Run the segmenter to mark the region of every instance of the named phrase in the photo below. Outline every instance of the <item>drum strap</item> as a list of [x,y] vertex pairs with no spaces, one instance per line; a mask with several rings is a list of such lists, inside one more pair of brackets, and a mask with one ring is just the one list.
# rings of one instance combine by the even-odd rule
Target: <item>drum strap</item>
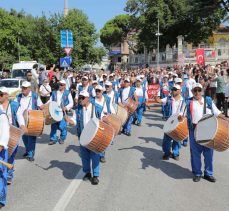
[[203,115],[207,114],[206,113],[206,97],[204,97],[204,102]]
[[32,96],[31,96],[26,110],[28,110],[31,102]]
[[94,118],[94,113],[95,107],[93,103],[92,105],[91,118],[91,119]]

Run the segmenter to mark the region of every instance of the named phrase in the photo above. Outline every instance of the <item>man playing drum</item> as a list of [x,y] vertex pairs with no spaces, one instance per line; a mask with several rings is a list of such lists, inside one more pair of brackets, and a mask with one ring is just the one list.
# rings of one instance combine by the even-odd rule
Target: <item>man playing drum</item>
[[[38,110],[42,105],[42,103],[36,92],[31,91],[31,83],[27,81],[24,81],[22,84],[22,92],[17,95],[16,100],[20,104],[22,112],[23,113],[27,111],[28,110]],[[23,156],[29,161],[34,161],[35,150],[36,144],[36,136],[33,136],[25,135],[25,133],[22,137],[26,150],[25,154]]]
[[187,113],[189,133],[191,157],[191,163],[193,175],[193,181],[195,182],[199,182],[201,178],[202,174],[201,167],[201,155],[203,152],[205,166],[204,175],[204,179],[208,180],[210,182],[215,182],[216,180],[213,176],[213,149],[211,149],[196,143],[194,133],[195,128],[200,119],[202,118],[204,114],[209,114],[213,113],[214,115],[224,119],[227,120],[219,111],[210,97],[205,97],[207,98],[202,97],[202,85],[198,83],[197,83],[193,85],[192,91],[193,97],[189,99],[186,101],[187,107]]
[[[69,90],[66,90],[66,84],[65,80],[61,80],[59,83],[59,90],[57,91],[53,91],[52,93],[51,100],[57,102],[58,106],[60,106],[64,113],[64,116],[73,106],[73,101],[72,96]],[[64,117],[63,118],[60,122],[53,123],[51,126],[50,140],[49,145],[53,145],[57,143],[58,140],[59,142],[59,144],[64,144],[65,139],[66,141],[67,133],[67,124]],[[60,130],[60,140],[57,135],[57,134],[57,130]]]
[[[6,162],[7,162],[8,156],[8,143],[10,135],[9,134],[9,128],[10,128],[8,119],[6,114],[0,109],[0,160]],[[0,209],[5,206],[6,202],[7,186],[7,169],[5,165],[0,164]]]
[[[131,87],[130,84],[130,80],[129,78],[125,78],[124,81],[124,88],[121,88],[119,91],[119,105],[125,107],[126,101],[127,103],[128,98],[131,98],[135,100],[136,101],[138,101],[135,91],[135,87]],[[132,125],[134,114],[133,114],[129,116],[127,121],[125,125],[123,127],[123,131],[122,131],[125,135],[130,136],[131,136],[131,131]]]
[[[24,133],[25,132],[27,131],[25,125],[25,123],[22,111],[19,103],[15,101],[9,100],[9,98],[8,89],[5,87],[0,87],[0,109],[5,112],[8,118],[10,124],[16,127],[20,127]],[[7,182],[7,184],[11,184],[14,174],[14,169],[8,169]],[[10,157],[8,157],[8,163],[13,164],[14,166],[15,161],[15,157],[18,149],[18,145]]]
[[[89,93],[85,90],[84,90],[79,93],[79,103],[76,110],[76,119],[67,117],[67,121],[71,124],[76,124],[77,128],[77,135],[79,139],[84,128],[91,119],[91,118],[95,118],[97,117],[96,113],[96,107],[90,101],[89,97]],[[92,185],[96,185],[100,182],[99,181],[98,177],[100,176],[100,154],[98,154],[80,145],[80,154],[82,162],[83,170],[85,174],[84,178],[83,179],[84,181],[89,180],[91,180]],[[92,170],[91,167],[91,161],[92,163]]]
[[[181,93],[181,89],[180,85],[174,85],[172,88],[172,96],[164,97],[166,98],[160,99],[158,96],[157,101],[159,103],[163,103],[161,104],[165,105],[166,110],[165,111],[166,118],[168,118],[171,116],[176,114],[183,115],[183,114],[185,107],[185,100],[182,98]],[[162,149],[164,153],[163,158],[163,160],[169,160],[169,159],[171,155],[173,159],[178,160],[179,160],[179,157],[180,143],[176,141],[172,140],[173,139],[166,134],[164,134]],[[172,145],[172,155],[170,151],[170,149],[171,151],[171,142],[173,142]]]
[[135,113],[134,122],[135,123],[139,126],[141,126],[142,118],[145,107],[146,102],[148,99],[148,95],[146,90],[147,89],[142,86],[143,81],[140,77],[139,75],[136,79],[135,86],[136,86],[136,90],[135,92],[138,99],[138,107]]
[[[103,95],[104,89],[101,85],[99,85],[95,87],[96,97],[91,99],[92,104],[95,106],[96,117],[99,119],[101,119],[104,115],[111,114],[110,102],[111,104],[110,98],[105,95]],[[105,157],[105,152],[101,153],[100,154],[100,160],[103,164],[104,163],[106,162]]]

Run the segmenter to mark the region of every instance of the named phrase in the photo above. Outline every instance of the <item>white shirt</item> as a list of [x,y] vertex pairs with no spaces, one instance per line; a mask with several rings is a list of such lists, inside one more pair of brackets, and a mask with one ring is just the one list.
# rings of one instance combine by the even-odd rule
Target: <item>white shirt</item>
[[110,100],[110,105],[111,113],[114,114],[116,113],[115,109],[116,105],[115,107],[116,104],[115,99],[115,95],[114,91],[109,92],[111,93],[107,93],[108,97],[112,100]]
[[[203,117],[204,103],[204,98],[201,99],[202,105],[198,102],[198,100],[193,99],[193,105],[192,118],[192,122],[193,124],[197,124],[202,117]],[[214,103],[213,101],[212,106],[212,111],[211,110],[207,108],[207,104],[206,107],[206,114],[212,114],[213,111],[213,113],[216,117],[217,116],[221,113],[217,108]]]
[[119,101],[120,102],[125,103],[129,97],[130,89],[132,87],[126,87],[128,88],[124,88],[122,94],[122,96],[120,96]]
[[[23,116],[23,112],[22,111],[21,106],[20,106],[17,111],[16,116],[17,114],[17,119],[19,126],[23,126],[21,125],[25,126],[25,121]],[[11,124],[13,124],[12,119],[12,115],[10,105],[8,107],[7,111],[3,109],[3,107],[0,103],[0,110],[4,111],[6,113],[8,117],[10,125]]]
[[10,134],[9,135],[9,130],[10,128],[8,119],[6,115],[5,114],[1,114],[3,115],[0,115],[0,130],[1,128],[0,133],[0,145],[4,147],[4,149],[8,149],[8,145]]
[[95,97],[95,103],[101,105],[99,106],[103,107],[102,113],[101,114],[101,118],[106,115],[107,115],[108,111],[107,110],[107,106],[105,100],[105,99],[102,95],[102,101],[98,101],[97,97],[96,99]]
[[[182,102],[184,101],[183,97],[180,97],[180,99],[176,100],[172,97],[172,115],[176,114],[183,115],[183,114],[185,107],[185,103]],[[162,99],[161,100],[163,104],[164,105],[165,105],[167,101],[167,97],[166,97]]]
[[192,90],[193,86],[197,83],[196,82],[193,78],[191,78],[187,80],[186,83],[186,87],[188,88],[189,92],[189,97],[193,97]]
[[41,96],[50,96],[51,90],[51,88],[49,84],[45,85],[43,83],[40,87],[39,92],[40,90]]
[[[75,98],[77,101],[79,97],[79,93],[80,94],[78,89],[79,87],[78,85],[75,97]],[[89,85],[85,87],[84,86],[82,91],[84,90],[88,90]],[[90,94],[89,91],[88,93]]]
[[[136,87],[136,88],[135,92],[138,97],[143,97],[143,88],[141,87]],[[148,99],[148,95],[146,89],[145,91],[145,97],[147,101]]]
[[[57,94],[57,102],[58,106],[61,106],[59,107],[64,106],[62,104],[62,100],[63,92],[60,92],[58,89]],[[69,104],[66,106],[64,107],[66,107],[68,111],[73,107],[73,100],[71,94],[69,94],[68,97]]]
[[[24,111],[28,109],[28,110],[32,110],[32,92],[30,92],[28,96],[24,96],[22,93],[22,97],[20,102],[19,102],[21,106],[22,113],[24,113]],[[37,103],[38,107],[42,105],[42,103],[39,97],[38,96]],[[16,100],[18,103],[17,99]]]

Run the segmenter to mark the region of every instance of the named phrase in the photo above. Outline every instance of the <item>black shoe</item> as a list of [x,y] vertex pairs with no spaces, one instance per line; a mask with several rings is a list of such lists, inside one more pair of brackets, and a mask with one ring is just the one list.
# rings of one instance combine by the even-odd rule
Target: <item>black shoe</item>
[[163,155],[162,159],[165,160],[169,160],[170,156]]
[[7,178],[7,185],[11,185],[12,183],[12,178]]
[[131,133],[126,133],[127,136],[131,136]]
[[105,163],[106,162],[105,157],[101,157],[100,160],[101,163]]
[[177,161],[179,161],[179,156],[176,156],[172,155],[172,158]]
[[183,146],[186,147],[187,147],[187,143],[183,143]]
[[84,177],[83,178],[84,182],[85,181],[91,180],[91,176],[92,178],[91,173],[86,173]]
[[201,176],[194,176],[193,178],[193,182],[199,182],[201,178]]
[[23,154],[23,156],[24,158],[28,156],[28,153],[27,152]]
[[137,126],[141,126],[141,123],[137,123]]
[[216,179],[212,176],[203,175],[205,176],[203,178],[208,181],[214,183],[216,182]]
[[0,209],[4,207],[5,207],[5,204],[4,206],[1,202],[0,205]]
[[99,181],[98,177],[94,176],[91,181],[92,185],[98,185]]
[[47,144],[50,145],[52,145],[57,144],[55,142],[51,141]]
[[31,162],[33,162],[35,159],[32,157],[26,157],[27,160]]

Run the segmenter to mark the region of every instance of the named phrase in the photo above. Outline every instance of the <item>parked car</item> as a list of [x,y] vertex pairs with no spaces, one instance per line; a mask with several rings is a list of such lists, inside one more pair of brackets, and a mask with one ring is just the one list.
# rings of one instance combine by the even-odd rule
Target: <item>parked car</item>
[[19,92],[21,91],[21,87],[22,83],[24,80],[25,79],[16,79],[10,78],[8,79],[4,79],[0,80],[0,87],[4,86],[5,87],[9,90],[9,93],[10,99],[14,99]]

